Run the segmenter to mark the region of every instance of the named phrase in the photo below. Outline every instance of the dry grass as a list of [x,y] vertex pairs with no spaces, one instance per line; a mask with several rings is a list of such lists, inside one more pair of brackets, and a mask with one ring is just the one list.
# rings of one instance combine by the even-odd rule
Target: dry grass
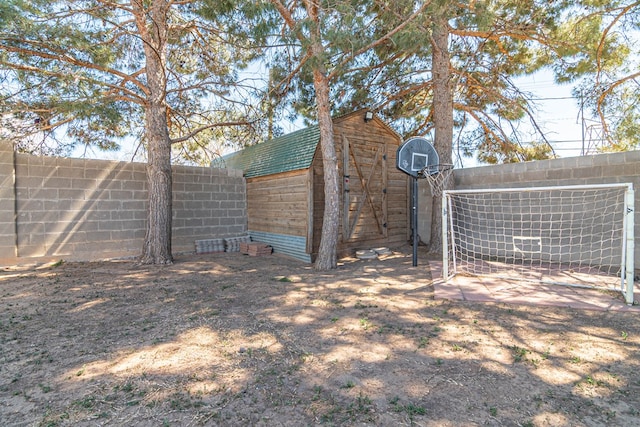
[[412,267],[408,248],[380,260],[362,261],[347,258],[336,271],[317,273],[310,266],[278,256],[256,258],[235,254],[192,255],[179,257],[174,265],[161,267],[138,266],[130,262],[66,263],[41,267],[7,268],[0,272],[0,417],[4,425],[45,426],[87,425],[144,426],[232,425],[297,426],[301,425],[454,426],[468,425],[549,426],[637,425],[640,418],[640,325],[637,314],[590,312],[578,310],[435,301],[423,253],[418,267]]

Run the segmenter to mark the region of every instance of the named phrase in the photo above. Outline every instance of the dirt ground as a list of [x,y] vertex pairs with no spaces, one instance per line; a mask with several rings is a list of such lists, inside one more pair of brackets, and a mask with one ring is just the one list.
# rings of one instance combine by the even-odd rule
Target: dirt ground
[[251,257],[237,253],[178,256],[173,266],[140,266],[131,261],[56,264],[0,268],[0,424],[4,426],[298,426],[321,425],[360,426],[636,426],[640,424],[640,324],[637,313],[581,311],[576,309],[435,300],[425,253],[420,255],[418,267],[412,267],[410,247],[376,260],[344,259],[336,271],[318,273],[306,264],[279,256]]

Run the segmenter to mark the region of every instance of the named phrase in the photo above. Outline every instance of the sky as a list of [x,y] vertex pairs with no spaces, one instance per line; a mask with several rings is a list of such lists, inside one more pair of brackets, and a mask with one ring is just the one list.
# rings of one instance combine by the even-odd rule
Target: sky
[[[515,80],[516,85],[523,91],[531,94],[532,99],[536,105],[535,118],[538,125],[544,133],[547,140],[553,147],[556,155],[560,157],[567,157],[580,156],[583,151],[583,143],[582,118],[579,99],[573,97],[571,84],[565,85],[560,85],[555,82],[551,71],[541,71],[533,75],[520,78]],[[524,123],[519,127],[521,141],[525,142],[540,141],[539,135],[531,125]],[[463,158],[462,167],[474,167],[479,165],[475,158]],[[584,150],[589,147],[588,138],[589,134],[585,133]],[[596,123],[587,121],[587,124]]]
[[[583,149],[583,135],[579,103],[577,99],[572,96],[571,85],[559,85],[555,83],[551,72],[543,71],[516,81],[521,90],[531,93],[538,107],[536,114],[536,120],[559,157],[580,156]],[[112,160],[130,161],[134,154],[135,144],[123,144],[122,150],[115,152],[101,152],[95,149],[90,149],[85,154],[84,147],[80,147],[73,153],[73,157],[82,157]],[[285,123],[281,124],[286,133],[293,132],[301,127],[301,121],[294,123]],[[597,128],[592,126],[586,128],[584,148],[589,148],[589,135],[597,136]],[[532,139],[536,137],[532,127],[522,126],[522,139],[526,141],[528,135]],[[479,166],[475,158],[464,158],[462,167],[468,167]],[[587,121],[587,125],[595,124],[595,122]],[[588,132],[593,127],[596,131]]]
[[[557,156],[566,157],[580,154],[582,150],[582,119],[580,111],[580,101],[572,96],[572,85],[559,85],[555,83],[551,72],[543,71],[533,76],[522,79],[517,83],[521,90],[532,93],[536,103],[539,105],[538,122],[544,130],[547,139],[555,149]],[[585,140],[585,149],[590,145]]]

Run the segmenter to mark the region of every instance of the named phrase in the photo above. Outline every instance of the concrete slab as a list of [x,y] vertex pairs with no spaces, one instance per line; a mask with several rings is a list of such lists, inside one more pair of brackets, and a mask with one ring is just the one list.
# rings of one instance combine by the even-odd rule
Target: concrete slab
[[[540,284],[513,280],[458,275],[446,282],[442,278],[442,262],[429,260],[429,266],[434,287],[436,299],[459,300],[477,302],[498,302],[523,305],[564,307],[586,310],[607,311],[627,311],[640,313],[640,305],[627,306],[621,293],[615,291],[578,288],[565,286]],[[640,288],[636,285],[635,293],[636,301],[640,298]]]

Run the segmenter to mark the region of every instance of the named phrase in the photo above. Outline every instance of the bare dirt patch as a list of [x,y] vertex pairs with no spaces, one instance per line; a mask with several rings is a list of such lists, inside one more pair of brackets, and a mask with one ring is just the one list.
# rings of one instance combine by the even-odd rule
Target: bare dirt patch
[[636,426],[640,419],[640,324],[637,313],[580,311],[573,309],[435,300],[425,254],[420,254],[420,265],[412,268],[409,248],[377,260],[344,259],[337,271],[317,273],[308,265],[279,256],[250,257],[239,254],[182,255],[170,266],[139,266],[132,262],[64,263],[60,265],[4,268],[0,275],[0,424],[20,426],[112,425],[127,426],[249,425],[280,426],[318,425],[435,426],[493,425],[518,426]]

